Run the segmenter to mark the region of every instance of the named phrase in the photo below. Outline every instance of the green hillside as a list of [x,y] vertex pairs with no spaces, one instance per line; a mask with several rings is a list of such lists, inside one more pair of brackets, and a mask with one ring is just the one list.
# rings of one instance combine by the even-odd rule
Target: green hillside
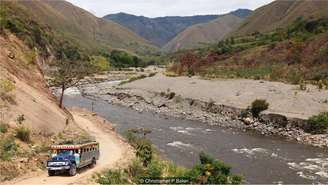
[[132,32],[116,23],[98,18],[88,12],[65,1],[37,0],[31,1],[6,1],[2,4],[5,8],[12,9],[9,13],[13,13],[15,15],[5,15],[8,17],[21,15],[14,12],[24,12],[24,15],[29,17],[29,19],[36,22],[50,27],[58,37],[62,37],[69,40],[74,43],[75,43],[89,51],[108,51],[114,49],[118,49],[127,50],[142,55],[154,52],[156,48],[143,39]]
[[328,0],[299,0],[295,1],[291,0],[277,0],[267,5],[257,9],[245,20],[239,28],[234,31],[233,35],[237,36],[251,34],[255,32],[265,32],[272,31],[278,28],[284,28],[289,25],[299,17],[302,17],[306,19],[311,18],[328,17]]

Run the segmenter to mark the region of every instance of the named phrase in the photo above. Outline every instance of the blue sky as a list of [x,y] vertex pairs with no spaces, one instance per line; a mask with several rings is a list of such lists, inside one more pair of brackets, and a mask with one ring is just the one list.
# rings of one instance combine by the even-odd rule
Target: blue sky
[[90,12],[99,17],[109,14],[123,12],[132,14],[137,15],[141,15],[149,17],[172,16],[188,16],[193,15],[216,14],[223,14],[235,10],[239,8],[246,8],[254,10],[259,7],[269,3],[274,0],[67,0],[70,2]]

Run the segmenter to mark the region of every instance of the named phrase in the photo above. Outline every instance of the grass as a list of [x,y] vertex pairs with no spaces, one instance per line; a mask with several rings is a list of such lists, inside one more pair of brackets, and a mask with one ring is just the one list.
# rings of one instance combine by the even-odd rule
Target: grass
[[17,151],[18,146],[16,145],[14,137],[10,136],[5,136],[7,137],[3,137],[0,141],[0,159],[4,161],[7,161],[11,159],[11,158]]
[[19,126],[19,127],[15,129],[16,134],[15,132],[16,139],[17,138],[24,142],[29,143],[31,141],[30,134],[31,136],[31,131],[27,128],[23,126]]
[[120,85],[123,85],[129,83],[130,83],[137,80],[143,79],[147,77],[146,75],[139,75],[141,76],[132,77],[127,80],[120,82],[119,86]]
[[8,131],[9,125],[8,124],[0,123],[0,133],[6,133]]

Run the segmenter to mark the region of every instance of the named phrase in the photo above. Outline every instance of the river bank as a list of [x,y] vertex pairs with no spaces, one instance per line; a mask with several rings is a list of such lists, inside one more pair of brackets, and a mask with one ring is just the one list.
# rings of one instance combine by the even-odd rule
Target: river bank
[[[154,77],[140,80],[120,86],[106,83],[89,84],[85,86],[81,87],[83,94],[90,97],[99,97],[110,103],[124,105],[140,112],[147,111],[183,119],[195,120],[212,125],[217,125],[222,127],[237,128],[243,131],[254,130],[264,135],[276,135],[305,144],[321,147],[328,147],[328,134],[322,134],[313,135],[304,131],[307,125],[306,118],[327,107],[320,99],[328,98],[328,91],[318,91],[310,86],[308,92],[298,91],[295,86],[273,82],[254,81],[244,80],[239,81],[208,82],[204,80],[192,78],[168,78],[159,74]],[[257,118],[247,117],[241,117],[241,114],[247,107],[252,98],[256,99],[255,97],[267,99],[270,103],[270,108]],[[216,83],[221,83],[219,87],[220,92],[216,92],[213,86]],[[285,109],[287,104],[295,105],[295,110]],[[304,107],[300,106],[309,102],[309,98],[313,102]],[[234,86],[236,83],[243,84],[243,87]],[[282,91],[287,96],[281,100]],[[239,91],[239,94],[234,94],[234,91]],[[227,86],[221,84],[232,84]],[[296,91],[299,95],[294,95]],[[290,98],[292,92],[293,99]],[[234,101],[231,100],[234,95]],[[271,91],[274,87],[275,91]],[[208,92],[207,95],[204,91]],[[242,92],[240,88],[243,88]]]

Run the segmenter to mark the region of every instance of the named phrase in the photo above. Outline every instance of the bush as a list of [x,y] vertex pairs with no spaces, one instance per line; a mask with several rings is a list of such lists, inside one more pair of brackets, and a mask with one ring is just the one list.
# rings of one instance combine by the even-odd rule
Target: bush
[[128,176],[124,171],[120,170],[109,170],[103,175],[97,174],[97,180],[96,178],[97,183],[102,184],[108,185],[109,184],[127,184],[129,183],[128,178]]
[[231,167],[225,164],[220,161],[215,159],[209,155],[202,152],[199,157],[200,159],[200,164],[195,165],[192,169],[187,172],[186,171],[185,177],[191,180],[192,183],[201,184],[239,184],[242,182],[242,178],[239,176],[231,174]]
[[152,154],[153,154],[152,150],[152,146],[150,142],[151,141],[149,141],[145,139],[139,139],[139,140],[137,144],[136,150],[136,156],[142,161],[143,165],[143,166],[147,167],[150,163],[152,159]]
[[6,133],[8,131],[9,125],[2,123],[0,123],[0,133]]
[[3,160],[10,160],[13,155],[14,155],[17,150],[17,146],[15,142],[14,137],[10,136],[11,137],[6,137],[1,139],[0,142],[0,159]]
[[136,159],[137,160],[133,160],[131,164],[130,164],[128,168],[128,172],[129,176],[133,177],[133,181],[137,183],[139,179],[139,177],[145,176],[146,174],[146,172],[140,160]]
[[18,116],[16,120],[16,122],[20,125],[25,121],[25,117],[24,114],[22,114]]
[[22,141],[27,143],[30,142],[30,130],[27,128],[22,126],[18,126],[20,127],[16,128],[16,134],[15,136]]
[[149,165],[146,172],[147,173],[147,177],[156,178],[158,178],[162,176],[162,173],[164,168],[163,164],[160,163],[162,162],[155,160],[153,160]]
[[175,92],[170,92],[167,97],[169,100],[173,99],[175,96],[176,95]]
[[252,103],[250,110],[252,114],[254,117],[258,117],[260,112],[261,112],[268,109],[269,105],[270,104],[265,101],[267,100],[258,99],[253,102]]
[[316,134],[320,134],[325,133],[328,128],[328,112],[323,112],[318,115],[310,117],[308,121],[309,126],[307,130],[306,128],[306,131],[311,132]]

